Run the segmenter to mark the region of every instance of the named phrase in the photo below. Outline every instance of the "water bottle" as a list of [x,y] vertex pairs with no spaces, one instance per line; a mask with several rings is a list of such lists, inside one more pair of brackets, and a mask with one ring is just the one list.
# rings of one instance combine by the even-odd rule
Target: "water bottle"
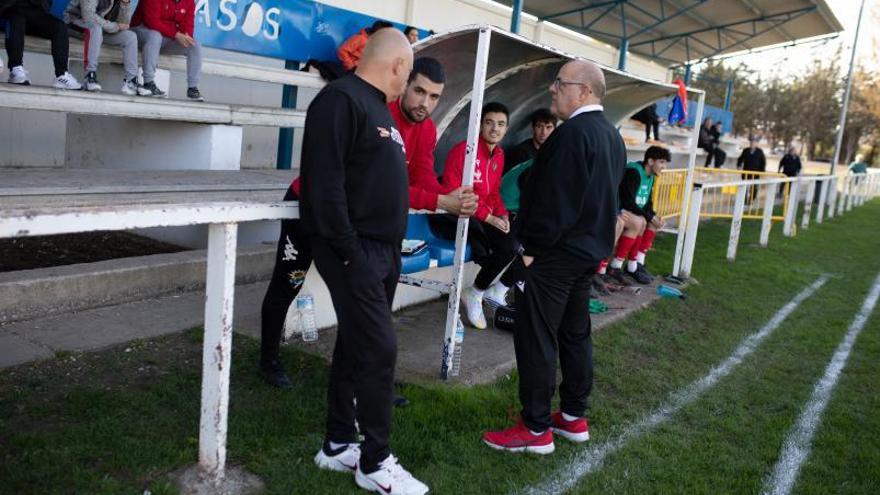
[[306,291],[302,291],[296,298],[295,303],[296,309],[299,314],[298,320],[304,342],[313,342],[318,340],[318,335],[315,318],[314,305],[314,301],[312,295]]
[[660,284],[657,288],[657,293],[662,297],[671,298],[686,299],[686,295],[679,290],[675,288]]
[[460,317],[456,319],[456,330],[454,338],[455,345],[452,362],[452,367],[449,376],[458,376],[460,372],[461,366],[462,345],[464,337],[464,327]]

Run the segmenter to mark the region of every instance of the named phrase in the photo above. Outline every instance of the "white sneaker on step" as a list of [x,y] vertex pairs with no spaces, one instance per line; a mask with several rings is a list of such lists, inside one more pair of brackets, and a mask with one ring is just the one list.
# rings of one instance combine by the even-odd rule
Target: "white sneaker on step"
[[474,328],[481,329],[485,329],[487,325],[482,305],[483,299],[483,293],[478,293],[472,288],[467,288],[462,291],[461,298],[462,303],[465,309],[465,313],[470,323]]
[[82,89],[82,85],[77,81],[77,79],[68,72],[66,72],[60,76],[57,76],[53,84],[53,87],[58,89],[73,90],[78,90]]
[[331,450],[327,442],[316,455],[314,459],[316,465],[323,469],[340,472],[352,473],[356,470],[360,456],[359,444],[355,443],[348,444],[335,450]]
[[485,302],[490,306],[496,308],[500,306],[505,306],[507,303],[506,298],[509,288],[498,281],[485,291],[484,298]]
[[359,465],[355,475],[355,480],[357,485],[369,491],[382,493],[388,495],[423,495],[429,492],[428,486],[418,480],[402,467],[393,455],[389,455],[385,460],[381,462],[378,470],[368,474],[362,472]]
[[26,70],[23,66],[19,65],[20,66],[11,67],[8,82],[12,84],[26,85],[30,85],[28,72]]

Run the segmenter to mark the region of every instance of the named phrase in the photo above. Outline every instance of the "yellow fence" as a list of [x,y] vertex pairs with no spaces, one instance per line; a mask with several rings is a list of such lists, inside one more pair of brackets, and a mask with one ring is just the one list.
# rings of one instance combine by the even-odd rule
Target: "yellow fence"
[[661,218],[668,219],[680,217],[682,212],[682,199],[686,189],[687,169],[673,169],[671,170],[664,170],[662,174],[655,179],[652,195],[653,205],[655,211]]
[[[772,220],[781,221],[785,219],[785,208],[787,208],[790,183],[779,185],[770,185],[750,186],[746,193],[746,201],[743,219],[762,219],[766,194],[775,194],[781,197],[783,210],[780,214],[771,216]],[[701,218],[732,218],[734,209],[737,186],[705,189],[701,211]],[[747,180],[756,180],[786,177],[782,173],[746,171],[731,169],[695,168],[694,183],[714,184]]]

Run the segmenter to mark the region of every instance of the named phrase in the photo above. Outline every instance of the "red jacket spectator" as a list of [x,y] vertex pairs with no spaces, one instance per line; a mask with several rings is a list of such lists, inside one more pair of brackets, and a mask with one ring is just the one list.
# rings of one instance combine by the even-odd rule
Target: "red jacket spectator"
[[365,46],[369,37],[367,29],[363,29],[356,34],[348,38],[338,49],[337,55],[345,69],[350,71],[356,68],[358,64]]
[[433,210],[437,208],[438,195],[449,192],[439,184],[434,168],[434,155],[437,139],[436,127],[430,117],[419,123],[413,123],[406,119],[401,109],[399,100],[395,100],[388,105],[390,111],[405,144],[409,186],[409,208],[418,209]]
[[[479,139],[477,158],[474,171],[473,182],[474,193],[478,196],[478,206],[474,216],[483,222],[490,214],[500,218],[509,216],[500,195],[501,181],[504,169],[504,153],[501,146],[496,146],[490,155],[488,147],[483,140]],[[462,182],[466,143],[462,141],[453,147],[447,156],[442,181],[443,188],[451,190],[461,186]]]
[[165,37],[173,39],[178,32],[194,37],[195,0],[141,0],[137,7],[131,22],[131,26],[144,25],[148,28],[158,31]]

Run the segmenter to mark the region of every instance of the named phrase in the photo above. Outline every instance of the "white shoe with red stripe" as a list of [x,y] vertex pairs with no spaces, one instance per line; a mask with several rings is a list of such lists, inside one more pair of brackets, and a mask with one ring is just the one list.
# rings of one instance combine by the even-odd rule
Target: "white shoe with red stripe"
[[328,443],[325,443],[321,450],[317,453],[314,459],[316,465],[323,469],[340,472],[352,473],[356,470],[360,456],[359,444],[355,443],[348,444],[335,450],[331,450]]
[[589,426],[586,418],[578,418],[572,421],[566,420],[560,410],[551,414],[551,419],[552,425],[551,429],[553,433],[561,436],[572,442],[580,443],[589,440]]
[[428,486],[418,480],[402,467],[396,457],[390,455],[380,463],[378,470],[371,473],[363,473],[359,465],[355,475],[356,484],[363,489],[388,495],[422,495],[427,494],[429,490]]

